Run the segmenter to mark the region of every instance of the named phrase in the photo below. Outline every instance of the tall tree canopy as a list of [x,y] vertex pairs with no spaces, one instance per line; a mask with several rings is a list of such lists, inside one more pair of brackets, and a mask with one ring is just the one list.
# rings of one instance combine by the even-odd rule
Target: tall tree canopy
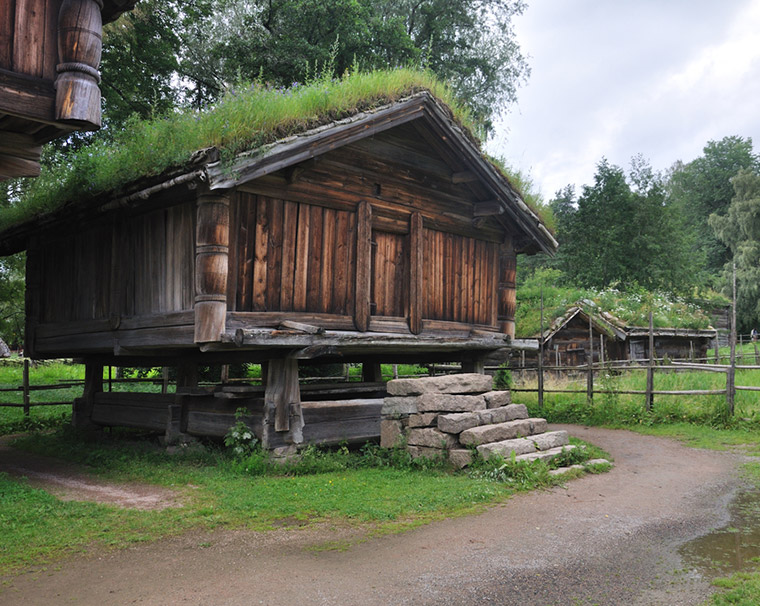
[[107,118],[119,123],[134,111],[143,117],[165,112],[177,105],[193,103],[200,106],[217,99],[224,89],[240,80],[260,78],[272,84],[288,86],[295,81],[302,82],[316,71],[328,66],[338,74],[355,64],[364,69],[414,64],[425,65],[450,83],[488,129],[491,117],[515,100],[517,88],[527,77],[530,71],[515,39],[512,22],[526,7],[520,0],[194,0],[143,0],[136,9],[106,28],[102,68],[105,82],[114,84],[104,91]]
[[728,247],[732,255],[732,260],[725,265],[724,280],[728,283],[731,276],[733,262],[737,266],[737,314],[741,324],[740,329],[747,331],[760,325],[760,174],[744,168],[731,180],[735,195],[725,214],[713,213],[709,218],[709,222],[719,240]]
[[753,151],[751,138],[729,136],[717,141],[709,141],[703,150],[703,155],[687,164],[676,164],[670,177],[669,192],[671,202],[684,219],[684,225],[691,243],[693,254],[703,265],[703,275],[714,275],[720,272],[731,256],[729,248],[708,225],[708,217],[712,214],[725,215],[734,195],[731,179],[742,169],[758,170],[760,165]]
[[688,261],[683,239],[666,202],[664,181],[641,158],[636,157],[628,178],[623,170],[604,159],[598,164],[593,185],[585,186],[576,202],[573,198],[574,192],[570,187],[561,192],[551,204],[557,221],[560,247],[557,263],[568,281],[582,287],[604,288],[616,283],[625,286],[637,285],[650,289],[679,290],[688,284]]

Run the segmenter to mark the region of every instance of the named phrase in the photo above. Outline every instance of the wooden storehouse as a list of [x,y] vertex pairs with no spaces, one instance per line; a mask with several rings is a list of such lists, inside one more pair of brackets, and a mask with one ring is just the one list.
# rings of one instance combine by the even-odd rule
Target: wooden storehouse
[[[266,445],[275,447],[297,442],[363,439],[379,433],[379,400],[356,399],[360,387],[348,394],[319,396],[298,387],[298,363],[363,362],[365,378],[381,396],[379,363],[459,361],[469,370],[481,370],[484,358],[507,351],[514,333],[516,254],[555,250],[557,243],[500,171],[483,156],[469,134],[456,123],[447,107],[425,91],[402,100],[303,132],[238,156],[225,166],[214,148],[195,154],[190,164],[132,184],[116,193],[84,199],[0,233],[0,255],[27,250],[27,308],[26,351],[36,358],[77,357],[87,362],[87,389],[75,410],[76,423],[169,428],[169,434],[224,435],[238,406],[248,407],[250,422]],[[101,382],[103,364],[178,366],[178,393],[165,395],[103,393]],[[197,365],[260,362],[267,368],[265,388],[220,385],[211,393],[197,389]]]
[[[628,325],[617,317],[594,306],[591,312],[587,306],[576,305],[568,309],[565,314],[555,320],[544,334],[543,363],[548,366],[576,366],[587,364],[590,352],[594,363],[619,360],[645,360],[649,358],[649,328]],[[675,359],[705,358],[717,335],[716,329],[676,328],[654,328],[653,332],[655,357]]]
[[43,143],[78,130],[94,130],[101,126],[100,109],[100,75],[98,71],[101,53],[102,24],[114,20],[123,12],[132,8],[138,0],[1,0],[0,5],[0,180],[11,177],[37,176],[40,171],[39,161]]
[[625,343],[627,335],[623,327],[607,314],[589,312],[578,306],[573,306],[562,316],[556,320],[544,335],[544,364],[550,366],[577,366],[588,363],[588,354],[592,354],[594,363],[610,360],[625,359],[626,351]]

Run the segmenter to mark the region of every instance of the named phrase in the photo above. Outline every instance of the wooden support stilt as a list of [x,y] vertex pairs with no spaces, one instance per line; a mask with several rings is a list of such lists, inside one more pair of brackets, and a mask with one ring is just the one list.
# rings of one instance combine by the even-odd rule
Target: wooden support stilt
[[383,382],[381,364],[377,362],[362,362],[362,380],[365,382]]
[[194,363],[183,363],[177,370],[177,382],[176,393],[191,393],[198,387],[198,365]]
[[300,389],[298,381],[298,363],[296,359],[284,358],[286,359],[273,359],[268,362],[267,380],[264,397],[265,403],[264,419],[262,429],[262,444],[268,448],[269,425],[274,421],[274,431],[279,432],[289,432],[285,440],[293,444],[303,443],[303,428],[304,424],[300,396]]
[[462,373],[474,373],[485,374],[485,364],[483,360],[469,360],[461,362]]
[[85,367],[85,382],[82,397],[74,400],[72,419],[73,426],[78,429],[91,429],[95,427],[92,421],[92,416],[95,400],[95,395],[103,391],[103,371],[104,367],[102,363],[92,362],[86,362]]

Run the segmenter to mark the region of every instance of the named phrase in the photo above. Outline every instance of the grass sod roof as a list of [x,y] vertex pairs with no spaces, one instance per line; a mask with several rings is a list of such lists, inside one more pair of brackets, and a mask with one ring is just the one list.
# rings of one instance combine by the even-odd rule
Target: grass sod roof
[[557,328],[574,308],[579,308],[596,320],[597,328],[606,324],[617,328],[648,327],[649,310],[653,311],[653,322],[655,329],[672,329],[705,330],[710,328],[711,320],[708,309],[726,300],[721,296],[715,295],[706,306],[704,301],[699,302],[665,293],[636,290],[628,292],[615,288],[598,290],[556,286],[559,275],[555,270],[543,270],[538,272],[517,289],[516,329],[518,338],[535,338],[541,331],[540,313],[541,287],[543,283],[544,307],[544,331],[547,335],[552,328]]
[[[198,150],[214,148],[220,152],[222,165],[231,166],[238,155],[290,137],[426,91],[449,111],[454,122],[473,145],[479,148],[479,140],[474,134],[478,129],[465,107],[457,101],[449,87],[429,72],[407,69],[399,69],[346,75],[339,79],[323,78],[308,85],[293,84],[290,88],[275,88],[257,83],[230,92],[210,110],[178,112],[163,118],[145,121],[134,119],[109,140],[100,139],[66,159],[66,163],[45,170],[29,187],[20,201],[0,213],[0,233],[52,213],[64,211],[67,206],[110,192],[117,194],[129,192],[131,184],[170,174],[178,174],[177,169],[190,166],[197,157]],[[502,168],[491,162],[491,166],[509,182]],[[530,211],[538,216],[536,208]]]

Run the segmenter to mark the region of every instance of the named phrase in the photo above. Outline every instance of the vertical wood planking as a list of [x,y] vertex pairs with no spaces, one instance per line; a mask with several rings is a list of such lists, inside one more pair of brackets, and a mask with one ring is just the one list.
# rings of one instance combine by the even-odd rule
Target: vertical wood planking
[[346,314],[348,305],[348,292],[347,288],[349,281],[350,256],[351,242],[349,230],[349,214],[338,210],[336,218],[335,236],[336,240],[334,261],[332,265],[333,275],[331,297],[332,301],[331,312],[337,314]]
[[370,315],[371,277],[371,265],[372,211],[370,203],[362,200],[357,207],[356,219],[357,223],[356,238],[356,268],[355,307],[354,322],[358,331],[366,332],[369,328]]
[[322,311],[321,304],[321,292],[322,282],[321,278],[322,266],[323,208],[318,206],[309,206],[308,211],[310,214],[310,233],[308,249],[308,263],[307,282],[306,305],[306,310],[317,312]]
[[323,212],[322,250],[321,255],[322,267],[320,279],[321,284],[320,287],[321,296],[320,303],[320,312],[335,313],[333,309],[333,288],[336,274],[335,261],[335,254],[337,246],[336,237],[336,227],[337,215],[335,210],[325,208]]
[[510,238],[506,238],[504,243],[500,246],[499,265],[500,269],[499,286],[499,304],[498,315],[500,331],[514,338],[515,334],[516,286],[515,280],[516,274],[516,255]]
[[256,206],[256,215],[254,249],[252,292],[252,311],[266,311],[267,258],[269,245],[269,220],[268,209],[270,205],[270,199],[259,195]]
[[309,245],[311,224],[311,213],[308,206],[301,204],[298,208],[297,243],[296,246],[296,264],[294,282],[293,302],[294,311],[305,311],[307,307],[307,288],[309,268]]
[[228,310],[233,311],[243,311],[238,309],[238,296],[240,284],[240,263],[241,259],[240,242],[240,236],[242,220],[241,217],[241,196],[239,192],[235,192],[231,198],[230,205],[230,235],[228,277],[228,298],[227,302]]
[[0,67],[10,71],[13,67],[13,55],[14,41],[13,37],[15,20],[16,0],[4,0],[0,5]]
[[55,79],[56,75],[56,67],[58,63],[58,21],[61,5],[61,0],[47,0],[45,18],[45,25],[43,49],[42,77],[49,79]]
[[13,71],[37,77],[43,77],[43,55],[45,28],[45,0],[16,0],[15,31],[13,55]]
[[423,221],[420,213],[413,213],[410,218],[409,253],[410,264],[409,279],[409,309],[408,318],[410,331],[414,334],[419,334],[422,330],[422,318],[424,303],[425,284],[423,279],[424,271],[423,260],[424,256]]
[[280,284],[281,282],[280,307],[284,311],[292,311],[294,308],[294,281],[296,270],[297,221],[298,215],[298,204],[291,202],[284,202],[283,215],[282,258]]
[[281,310],[280,296],[281,292],[281,271],[283,248],[283,201],[275,199],[269,199],[269,231],[267,259],[266,302],[267,310]]

